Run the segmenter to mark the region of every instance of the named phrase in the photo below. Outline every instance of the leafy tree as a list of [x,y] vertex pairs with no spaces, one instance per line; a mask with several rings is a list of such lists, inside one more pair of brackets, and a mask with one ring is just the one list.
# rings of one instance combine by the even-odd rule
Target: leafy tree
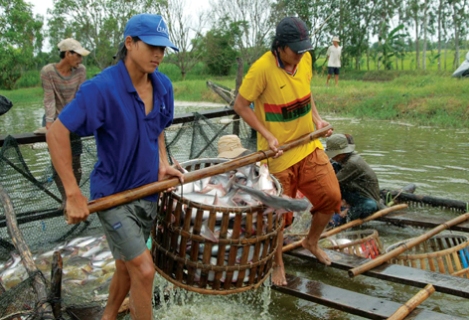
[[91,51],[88,59],[101,69],[103,69],[113,63],[113,57],[117,51],[119,43],[123,41],[123,33],[125,25],[130,17],[136,14],[144,12],[152,13],[156,13],[157,5],[158,1],[144,0],[58,0],[54,2],[54,8],[47,13],[52,17],[49,21],[49,38],[53,48],[64,38],[72,37],[80,42],[82,46]]
[[[234,45],[239,52],[243,61],[250,65],[256,60],[270,47],[271,41],[271,36],[276,24],[276,19],[281,16],[275,9],[273,0],[218,0],[212,4],[212,9],[210,16],[215,17],[214,22],[217,24],[211,27],[215,28],[219,28],[219,21],[223,21],[228,16],[232,27],[237,29],[234,35]],[[231,26],[224,24],[229,28]]]
[[468,34],[467,22],[469,18],[469,13],[467,8],[469,7],[469,0],[447,0],[449,6],[451,11],[451,21],[454,34],[454,41],[455,53],[453,63],[453,68],[455,69],[459,66],[460,62],[460,42],[464,35]]
[[203,14],[201,15],[194,21],[191,15],[184,11],[186,7],[186,0],[172,0],[170,1],[161,1],[158,7],[168,26],[171,41],[178,47],[179,51],[180,52],[172,53],[168,56],[168,60],[176,65],[181,71],[182,80],[185,80],[186,75],[199,61],[202,57],[202,53],[199,49],[201,42],[191,38],[191,36],[196,36],[201,34],[201,30],[204,25],[205,18]]
[[228,75],[235,60],[238,54],[234,47],[236,34],[239,34],[239,28],[237,24],[232,22],[227,18],[221,21],[221,28],[214,28],[207,32],[204,38],[204,61],[208,68],[210,74],[222,76]]
[[383,63],[384,68],[388,70],[392,69],[392,65],[393,57],[399,57],[405,53],[405,43],[404,39],[407,35],[399,32],[404,29],[404,25],[402,24],[391,30],[388,34],[383,37],[380,37],[378,44],[377,51],[379,55],[378,60]]
[[26,3],[22,0],[0,0],[0,86],[6,89],[13,89],[17,80],[21,77],[22,73],[32,64],[34,51],[38,51],[42,46],[43,35],[41,34],[42,26],[41,16],[33,17],[31,4]]

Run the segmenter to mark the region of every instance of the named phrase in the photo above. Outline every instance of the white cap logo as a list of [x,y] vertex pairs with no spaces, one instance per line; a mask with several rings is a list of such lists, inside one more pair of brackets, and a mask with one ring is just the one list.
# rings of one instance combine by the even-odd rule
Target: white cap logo
[[157,31],[162,33],[166,33],[164,34],[168,35],[168,31],[165,23],[162,17],[157,27]]

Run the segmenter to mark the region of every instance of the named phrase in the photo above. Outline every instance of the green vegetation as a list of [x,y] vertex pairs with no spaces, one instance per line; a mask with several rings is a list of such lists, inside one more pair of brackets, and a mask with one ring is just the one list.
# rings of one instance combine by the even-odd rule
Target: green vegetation
[[[398,71],[379,71],[367,72],[347,71],[341,78],[338,88],[325,86],[326,76],[319,74],[314,77],[312,83],[312,92],[320,114],[331,114],[361,118],[368,118],[409,122],[415,124],[441,127],[464,128],[469,128],[469,106],[467,98],[469,94],[469,79],[458,79],[452,78],[450,73]],[[202,73],[197,80],[194,75],[188,76],[189,80],[181,81],[173,80],[175,99],[185,101],[196,101],[225,102],[206,86],[206,81],[209,80],[227,87],[234,88],[236,78],[232,75],[226,77],[212,78]],[[26,106],[42,104],[42,89],[37,87],[6,91],[0,89],[0,94],[5,95],[16,105]],[[181,77],[175,68],[173,76],[169,65],[166,70],[162,65],[162,71],[169,71],[169,77]]]
[[318,109],[323,113],[329,114],[333,113],[343,116],[351,116],[361,118],[370,118],[386,120],[405,121],[421,125],[426,125],[444,127],[469,128],[469,106],[467,102],[467,96],[469,92],[469,79],[459,79],[451,78],[449,74],[428,73],[423,75],[416,75],[402,74],[389,81],[368,81],[346,80],[340,81],[338,88],[325,86],[325,77],[318,76],[313,79],[312,89]]

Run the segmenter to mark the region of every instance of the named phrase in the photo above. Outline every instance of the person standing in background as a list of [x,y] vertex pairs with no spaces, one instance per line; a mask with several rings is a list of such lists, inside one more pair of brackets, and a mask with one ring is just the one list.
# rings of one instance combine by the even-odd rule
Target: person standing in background
[[328,74],[326,83],[327,87],[329,85],[329,81],[332,75],[334,74],[335,80],[335,85],[338,86],[340,67],[341,69],[341,59],[342,47],[339,46],[339,42],[340,42],[339,38],[335,36],[332,40],[333,44],[328,49],[326,55],[326,59],[328,62]]
[[[89,55],[89,51],[83,48],[79,42],[72,38],[68,38],[59,42],[58,47],[61,61],[57,63],[50,63],[43,67],[40,73],[44,96],[43,100],[45,112],[43,123],[44,130],[35,132],[36,133],[46,133],[60,113],[69,102],[72,101],[81,85],[86,79],[86,67],[82,64],[83,56]],[[78,135],[70,133],[71,142],[73,171],[78,184],[80,182],[82,173],[81,165],[82,143]],[[53,166],[53,177],[55,182],[62,197],[62,209],[64,206],[64,202],[66,198],[63,185]]]

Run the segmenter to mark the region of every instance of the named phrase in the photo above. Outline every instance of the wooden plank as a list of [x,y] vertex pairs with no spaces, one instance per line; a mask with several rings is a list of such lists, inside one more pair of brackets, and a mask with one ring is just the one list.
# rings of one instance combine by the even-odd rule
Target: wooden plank
[[[272,288],[280,292],[346,312],[352,314],[371,319],[386,319],[402,306],[402,304],[371,296],[328,285],[319,281],[315,281],[294,276],[287,274],[288,286],[277,286],[273,285]],[[415,308],[405,319],[426,320],[436,320],[463,319],[461,318],[452,316],[427,310],[422,308]]]
[[[429,283],[433,284],[437,292],[439,292],[462,297],[469,298],[469,279],[466,278],[456,277],[440,273],[432,272],[400,265],[386,263],[366,272],[363,274],[369,276],[376,278],[418,287],[423,288]],[[323,249],[328,254],[332,261],[331,266],[339,269],[348,270],[364,263],[369,260],[364,258],[335,251]],[[288,252],[288,254],[298,257],[316,261],[318,260],[307,250],[302,248]]]
[[[429,228],[433,228],[446,222],[449,219],[442,217],[429,216],[425,216],[409,213],[401,214],[397,213],[386,216],[381,217],[375,220],[391,223],[395,225],[402,226],[409,225],[413,226]],[[469,222],[465,222],[451,227],[447,230],[453,230],[458,231],[469,232]]]
[[[31,132],[27,133],[23,133],[15,134],[10,135],[16,140],[18,144],[31,144],[41,142],[45,142],[45,134],[35,134]],[[231,116],[236,114],[232,108],[224,107],[226,108],[214,109],[206,111],[197,112],[204,117],[209,119],[213,118],[217,118],[225,116]],[[179,124],[195,121],[196,117],[196,113],[187,113],[175,116],[172,125]],[[3,146],[6,136],[0,136],[0,147]]]
[[[27,133],[23,133],[15,134],[10,135],[16,140],[18,144],[31,144],[41,142],[45,142],[45,135],[41,134],[35,134],[31,132]],[[0,136],[0,147],[4,145],[4,140],[8,137],[6,136]]]

